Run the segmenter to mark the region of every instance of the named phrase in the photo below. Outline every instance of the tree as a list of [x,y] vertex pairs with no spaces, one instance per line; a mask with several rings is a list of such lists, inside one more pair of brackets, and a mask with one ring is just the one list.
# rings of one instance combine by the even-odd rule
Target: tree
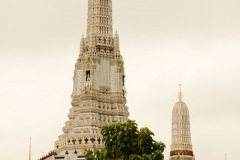
[[153,139],[154,133],[146,127],[139,130],[135,121],[128,121],[125,123],[115,123],[110,125],[106,125],[102,127],[102,133],[105,144],[105,149],[95,151],[94,153],[89,151],[86,154],[86,159],[89,160],[163,160],[164,158],[163,151],[164,153],[165,144],[161,142],[158,142]]

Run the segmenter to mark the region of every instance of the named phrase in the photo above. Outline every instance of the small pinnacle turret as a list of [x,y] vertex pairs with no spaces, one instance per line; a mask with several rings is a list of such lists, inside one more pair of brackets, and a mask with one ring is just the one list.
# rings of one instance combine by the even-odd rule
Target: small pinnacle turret
[[80,46],[80,54],[82,54],[85,47],[85,39],[83,34],[81,39]]
[[180,89],[179,90],[178,96],[179,100],[174,106],[172,112],[172,140],[170,156],[170,160],[195,160],[192,148],[191,139],[190,124],[190,120],[188,108],[186,104],[182,101],[183,97],[182,91],[181,89],[181,85],[179,85]]
[[119,40],[119,36],[117,32],[117,30],[114,36],[114,54],[117,54],[115,55],[120,54]]

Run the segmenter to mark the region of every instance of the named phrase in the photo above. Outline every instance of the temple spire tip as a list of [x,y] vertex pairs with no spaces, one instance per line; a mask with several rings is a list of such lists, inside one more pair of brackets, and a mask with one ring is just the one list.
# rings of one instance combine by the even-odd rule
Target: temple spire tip
[[182,101],[183,96],[181,86],[183,85],[179,84],[179,91],[178,95],[179,101]]

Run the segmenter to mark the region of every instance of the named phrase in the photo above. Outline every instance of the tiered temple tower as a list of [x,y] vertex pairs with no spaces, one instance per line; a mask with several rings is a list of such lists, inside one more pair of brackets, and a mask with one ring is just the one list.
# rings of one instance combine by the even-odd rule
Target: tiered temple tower
[[182,101],[183,95],[180,87],[179,96],[179,101],[174,105],[172,113],[172,141],[170,155],[170,160],[195,160],[195,159],[192,148],[191,139],[190,124],[190,120],[188,108],[186,104]]
[[80,53],[76,63],[73,79],[72,106],[68,115],[69,120],[65,124],[63,128],[63,134],[59,136],[57,141],[55,143],[55,150],[43,158],[41,159],[52,159],[49,157],[59,157],[56,159],[66,158],[66,154],[70,160],[74,160],[81,157],[86,149],[101,148],[104,146],[101,133],[101,127],[106,124],[111,124],[117,122],[127,122],[129,114],[126,104],[125,74],[124,71],[124,62],[119,50],[119,37],[117,33],[113,36],[112,21],[112,0],[88,0],[88,16],[87,35],[81,38]]

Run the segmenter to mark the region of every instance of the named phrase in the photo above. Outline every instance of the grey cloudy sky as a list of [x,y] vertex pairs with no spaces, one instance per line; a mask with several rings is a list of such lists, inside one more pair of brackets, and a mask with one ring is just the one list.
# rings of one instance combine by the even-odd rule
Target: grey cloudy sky
[[[148,126],[155,134],[155,139],[165,142],[167,146],[165,156],[168,160],[171,141],[171,113],[173,105],[177,100],[178,84],[183,83],[184,100],[189,107],[191,120],[192,142],[195,155],[197,160],[221,160],[227,152],[228,160],[239,160],[240,126],[240,19],[240,0],[124,0],[113,0],[114,29],[119,31],[121,47],[121,52],[125,59],[126,82],[128,93],[127,99],[131,118],[136,120],[140,127]],[[81,35],[86,33],[87,15],[87,0],[10,0],[0,0],[0,128],[0,154],[2,159],[28,159],[28,153],[29,137],[32,136],[32,158],[36,159],[53,148],[54,142],[60,134],[70,108],[70,97],[72,90],[72,80],[74,65],[78,55]]]

